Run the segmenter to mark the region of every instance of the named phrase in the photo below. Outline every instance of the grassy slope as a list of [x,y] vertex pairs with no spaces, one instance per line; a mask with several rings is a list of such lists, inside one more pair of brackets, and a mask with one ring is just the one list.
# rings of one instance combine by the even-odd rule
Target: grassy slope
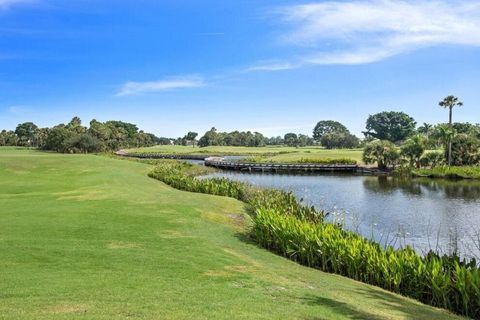
[[93,156],[48,154],[32,151],[14,151],[0,148],[0,269],[0,319],[76,319],[235,318],[254,319],[269,318],[330,319],[449,319],[454,317],[446,313],[370,286],[337,276],[302,267],[243,241],[239,234],[243,229],[241,217],[245,217],[242,203],[231,199],[177,191],[145,176],[150,166],[140,163]]
[[249,155],[254,155],[271,154],[271,156],[265,158],[265,161],[284,162],[294,162],[304,158],[312,159],[327,158],[337,159],[340,158],[349,158],[355,160],[360,164],[362,160],[362,149],[328,150],[318,147],[307,147],[301,148],[277,146],[257,147],[230,147],[226,146],[218,147],[206,147],[204,148],[180,146],[154,146],[156,147],[147,148],[131,149],[130,152],[152,153],[175,154],[226,154]]

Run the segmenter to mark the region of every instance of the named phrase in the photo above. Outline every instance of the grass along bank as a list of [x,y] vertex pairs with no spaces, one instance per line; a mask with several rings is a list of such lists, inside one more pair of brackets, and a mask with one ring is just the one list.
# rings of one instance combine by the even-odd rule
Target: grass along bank
[[169,163],[161,164],[150,173],[150,176],[183,190],[233,197],[248,203],[253,214],[255,240],[264,247],[302,264],[325,271],[339,274],[409,296],[423,302],[454,311],[460,314],[480,319],[480,271],[475,260],[470,262],[462,261],[456,256],[439,256],[431,252],[423,257],[419,255],[410,247],[397,250],[391,247],[386,248],[353,232],[344,230],[340,227],[329,223],[322,223],[322,213],[317,212],[312,208],[305,207],[289,197],[291,194],[279,191],[255,188],[246,184],[224,179],[194,179],[189,172],[191,165],[179,163],[175,165]]
[[441,166],[441,167],[418,169],[412,170],[412,175],[420,177],[442,178],[453,179],[480,179],[480,167],[476,166],[464,166],[460,167],[454,166],[450,167],[446,166]]
[[242,203],[234,199],[176,190],[146,176],[153,166],[138,162],[88,155],[70,155],[50,154],[29,150],[7,150],[0,148],[0,319],[7,319],[250,319],[294,318],[309,319],[460,319],[453,315],[386,291],[345,278],[301,266],[242,240],[242,235],[250,221]]

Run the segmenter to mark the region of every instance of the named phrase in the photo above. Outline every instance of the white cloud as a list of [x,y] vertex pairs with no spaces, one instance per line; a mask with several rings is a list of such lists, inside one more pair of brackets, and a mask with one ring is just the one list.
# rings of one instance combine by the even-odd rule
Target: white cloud
[[184,77],[170,78],[157,81],[141,82],[129,82],[125,83],[117,94],[117,96],[123,96],[140,94],[145,93],[152,93],[165,91],[169,91],[178,89],[197,88],[207,86],[203,78],[198,76],[188,76]]
[[[353,1],[333,1],[289,6],[278,8],[273,11],[287,29],[282,38],[283,42],[295,46],[301,51],[295,63],[290,63],[294,67],[311,64],[361,64],[377,62],[393,56],[414,51],[423,48],[444,45],[480,46],[480,2],[463,0],[449,1],[432,0],[428,1],[404,0],[369,0]],[[256,70],[274,71],[279,69],[264,67]]]

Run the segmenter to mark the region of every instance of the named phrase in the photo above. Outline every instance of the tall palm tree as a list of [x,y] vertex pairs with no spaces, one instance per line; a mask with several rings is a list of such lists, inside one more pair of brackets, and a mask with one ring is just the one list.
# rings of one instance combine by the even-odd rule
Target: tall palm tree
[[[439,106],[450,109],[449,110],[449,127],[452,128],[452,112],[454,107],[457,106],[463,106],[463,102],[459,101],[460,100],[456,97],[452,95],[445,97],[442,101],[439,102]],[[448,164],[450,167],[452,160],[452,145],[451,138],[448,144]]]

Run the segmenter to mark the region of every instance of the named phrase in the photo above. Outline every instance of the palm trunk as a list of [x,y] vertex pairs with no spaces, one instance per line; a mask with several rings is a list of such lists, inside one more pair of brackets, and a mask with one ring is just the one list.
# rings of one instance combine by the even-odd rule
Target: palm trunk
[[[448,166],[451,166],[452,160],[452,142],[450,137],[448,147]],[[452,111],[453,107],[450,107],[449,110],[449,124],[450,130],[452,127]]]

